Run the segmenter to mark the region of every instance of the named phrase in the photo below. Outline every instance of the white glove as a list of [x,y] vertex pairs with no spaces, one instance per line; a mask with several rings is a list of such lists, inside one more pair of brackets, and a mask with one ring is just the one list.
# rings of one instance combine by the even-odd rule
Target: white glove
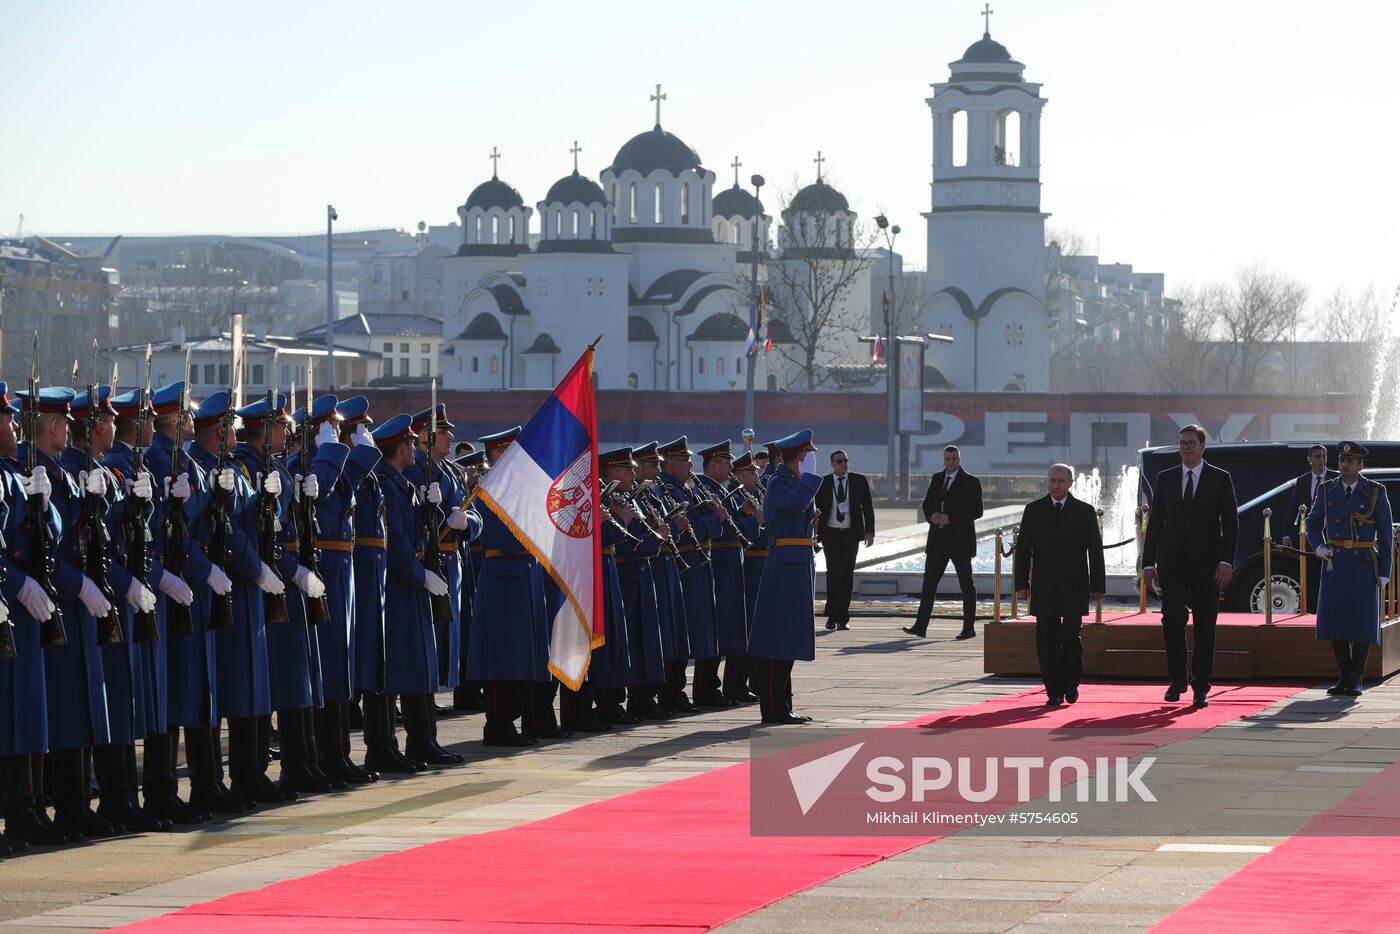
[[105,618],[112,609],[112,605],[103,595],[95,582],[84,575],[79,595],[80,600],[91,615],[98,619]]
[[105,496],[107,492],[106,474],[100,470],[94,470],[90,472],[82,471],[79,475],[79,484],[86,493],[98,496]]
[[221,596],[229,594],[232,589],[232,581],[218,565],[212,565],[206,583],[214,593]]
[[271,470],[266,477],[261,480],[262,489],[267,492],[275,496],[281,494],[282,490],[282,486],[280,478],[280,473],[275,470]]
[[166,482],[168,496],[183,500],[189,499],[191,492],[188,472],[183,472],[174,480],[173,485],[167,477]]
[[156,596],[138,580],[132,579],[126,594],[126,601],[132,609],[138,612],[149,613],[154,611],[156,606]]
[[305,567],[298,565],[295,575],[295,583],[309,598],[316,599],[325,596],[325,586],[321,578],[316,573]]
[[453,509],[449,511],[446,522],[449,528],[459,531],[465,530],[468,526],[468,516],[466,512],[460,509]]
[[270,594],[281,594],[285,592],[285,586],[275,571],[267,563],[262,563],[261,570],[255,584],[264,592]]
[[426,495],[428,502],[436,505],[441,503],[443,499],[442,493],[439,484],[436,482],[429,484],[426,490]]
[[39,583],[31,578],[26,578],[19,591],[18,598],[31,617],[40,622],[49,619],[55,609],[55,605]]
[[9,607],[2,601],[0,601],[0,626],[10,621]]
[[308,500],[316,500],[319,495],[319,483],[317,477],[313,474],[309,474],[304,477],[298,476],[301,492]]
[[46,504],[52,494],[52,485],[44,466],[36,465],[31,475],[24,478],[24,487],[27,497],[41,496]]
[[324,445],[338,443],[338,436],[330,418],[322,422],[315,437],[315,442],[318,447]]
[[817,465],[815,452],[809,450],[803,457],[800,463],[803,475],[814,474],[817,470]]
[[352,441],[355,446],[370,444],[374,444],[374,440],[365,423],[360,423],[352,436]]
[[135,480],[129,483],[128,492],[135,497],[146,500],[151,500],[153,493],[153,483],[152,478],[149,472],[143,469],[138,474]]
[[424,586],[433,596],[444,596],[448,594],[449,590],[447,583],[438,575],[433,571],[424,569],[425,577]]
[[1314,551],[1318,558],[1325,560],[1332,558],[1334,553],[1332,548],[1327,545],[1323,544],[1316,547]]
[[1390,577],[1380,577],[1378,579],[1380,588],[1384,588],[1388,583]]
[[223,470],[218,472],[217,481],[219,488],[225,492],[232,492],[235,488],[235,473],[233,468],[226,466]]
[[193,592],[188,583],[179,576],[165,570],[157,587],[173,601],[182,606],[190,606],[193,602]]

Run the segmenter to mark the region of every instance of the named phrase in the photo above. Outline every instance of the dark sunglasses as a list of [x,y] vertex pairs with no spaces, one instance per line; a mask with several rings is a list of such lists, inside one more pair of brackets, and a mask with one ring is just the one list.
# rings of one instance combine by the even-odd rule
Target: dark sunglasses
[[848,463],[847,459],[841,458],[843,459],[836,459],[832,462],[838,464],[843,464]]

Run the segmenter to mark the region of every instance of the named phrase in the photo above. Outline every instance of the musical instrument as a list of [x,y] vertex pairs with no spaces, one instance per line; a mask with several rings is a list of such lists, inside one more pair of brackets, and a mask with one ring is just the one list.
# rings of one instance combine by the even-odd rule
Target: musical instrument
[[711,490],[697,476],[692,470],[689,477],[696,489],[700,498],[699,508],[707,508],[713,513],[718,514],[721,510],[726,514],[721,523],[735,536],[741,547],[746,548],[752,546],[734,520]]
[[[665,518],[668,522],[678,518],[692,507],[686,503],[681,503],[674,498],[669,491],[666,483],[660,481],[657,485],[657,490],[666,508]],[[708,564],[710,559],[692,528],[686,528],[683,533],[686,539],[685,544],[691,546],[700,556],[699,567]]]

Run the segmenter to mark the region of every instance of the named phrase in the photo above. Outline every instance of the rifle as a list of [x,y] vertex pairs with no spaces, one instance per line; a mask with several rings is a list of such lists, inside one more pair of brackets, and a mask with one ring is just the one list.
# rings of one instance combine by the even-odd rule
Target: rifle
[[[41,586],[55,607],[48,619],[41,622],[41,647],[46,648],[65,645],[67,641],[56,588],[53,578],[56,560],[57,543],[55,534],[46,517],[46,507],[41,496],[27,497],[25,524],[30,544],[27,574]],[[39,340],[37,330],[34,335],[31,376],[28,387],[28,403],[23,412],[23,432],[26,443],[27,473],[32,476],[38,465],[37,431],[39,414]]]
[[[297,489],[297,509],[298,559],[301,565],[314,572],[319,567],[320,555],[316,543],[317,518],[314,502],[301,491]],[[298,430],[300,437],[299,452],[302,478],[310,474],[312,437],[311,430],[313,361],[308,356],[307,370],[306,402],[302,420]],[[329,622],[330,616],[325,595],[317,598],[306,597],[308,624],[317,625]]]
[[[169,572],[183,578],[189,533],[188,522],[183,503],[167,495],[164,514],[165,549],[162,566]],[[172,489],[182,471],[182,456],[183,427],[188,414],[188,394],[187,390],[191,348],[187,346],[184,376],[178,398],[175,433],[171,455],[171,468],[166,489]],[[177,635],[193,635],[191,608],[170,599],[167,603],[168,632]]]
[[[219,441],[210,507],[210,521],[211,527],[208,558],[225,571],[232,563],[232,520],[230,514],[230,492],[224,490],[218,481],[228,462],[228,438],[232,430],[234,417],[232,380],[235,369],[231,366],[230,385],[226,400],[227,408],[220,418]],[[223,595],[213,593],[208,627],[212,630],[232,628],[234,624],[232,591]],[[237,363],[235,345],[233,363]]]
[[[444,569],[440,545],[439,530],[441,512],[438,506],[427,501],[425,492],[423,505],[424,533],[423,565],[445,581],[448,579]],[[437,429],[436,408],[436,377],[431,380],[431,401],[427,447],[425,458],[424,480],[426,486],[434,481],[434,471],[441,473],[433,459],[432,450],[435,445]],[[451,620],[451,605],[448,595],[432,595],[431,602],[434,624],[448,624]]]
[[[256,516],[259,558],[267,567],[275,569],[279,566],[282,551],[279,539],[280,525],[277,515],[278,507],[278,496],[267,491],[264,483],[257,493]],[[266,398],[266,411],[263,417],[263,436],[261,454],[262,477],[266,478],[277,469],[272,452],[272,426],[279,414],[277,409],[275,388],[268,388]],[[285,593],[263,593],[265,620],[268,624],[286,623],[289,619]]]
[[[118,644],[126,641],[115,596],[110,585],[111,537],[104,520],[106,506],[104,497],[84,491],[82,517],[79,528],[79,546],[84,562],[84,572],[95,584],[111,608],[104,618],[97,620],[99,644]],[[94,440],[98,421],[99,387],[97,380],[98,344],[94,338],[92,380],[88,386],[88,404],[84,419],[86,434],[84,453],[86,475],[91,476],[93,472],[102,469],[96,462],[94,454]]]
[[[126,499],[122,520],[122,528],[126,546],[125,569],[145,587],[151,571],[150,550],[151,537],[145,514],[146,502],[132,495]],[[150,421],[149,412],[151,384],[152,349],[149,343],[146,354],[146,382],[138,394],[138,409],[132,459],[133,479],[139,478],[144,468],[144,436]],[[136,642],[158,641],[159,635],[155,613],[136,609],[133,618],[133,637]],[[113,392],[117,386],[114,372]]]

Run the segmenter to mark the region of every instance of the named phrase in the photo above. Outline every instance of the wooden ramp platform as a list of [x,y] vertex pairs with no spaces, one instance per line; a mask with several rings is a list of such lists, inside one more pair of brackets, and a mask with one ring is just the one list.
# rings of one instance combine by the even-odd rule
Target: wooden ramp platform
[[[1330,644],[1315,639],[1315,617],[1310,614],[1275,618],[1273,625],[1265,625],[1261,614],[1223,613],[1218,617],[1215,668],[1215,677],[1221,681],[1281,678],[1335,678],[1336,668]],[[1101,624],[1087,617],[1082,633],[1086,677],[1163,678],[1167,670],[1159,612],[1105,612]],[[1034,618],[1020,617],[1000,623],[988,623],[984,628],[984,672],[996,675],[1038,675]],[[1400,670],[1400,619],[1383,623],[1380,649],[1373,649],[1367,660],[1367,679],[1382,679]],[[1192,627],[1188,624],[1187,643],[1191,646]]]

